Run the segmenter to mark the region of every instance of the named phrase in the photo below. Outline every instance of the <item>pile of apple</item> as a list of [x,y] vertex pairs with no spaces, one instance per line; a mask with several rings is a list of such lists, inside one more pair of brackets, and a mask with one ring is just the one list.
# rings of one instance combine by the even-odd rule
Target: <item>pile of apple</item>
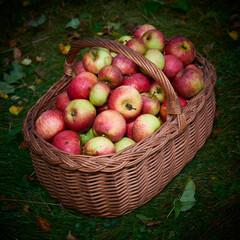
[[[36,122],[36,130],[41,137],[59,149],[73,154],[100,155],[115,153],[143,139],[157,130],[166,119],[166,102],[164,93],[158,83],[132,61],[124,56],[110,51],[105,48],[94,47],[88,50],[83,56],[82,60],[75,64],[75,75],[65,91],[56,97],[56,109],[51,109],[43,112]],[[175,37],[167,41],[162,33],[150,24],[144,24],[137,29],[133,36],[122,36],[118,41],[140,53],[155,64],[158,68],[162,70],[171,82],[179,98],[182,108],[186,105],[188,100],[195,95],[202,89],[204,84],[203,73],[199,67],[193,63],[196,54],[194,44],[185,37]]]

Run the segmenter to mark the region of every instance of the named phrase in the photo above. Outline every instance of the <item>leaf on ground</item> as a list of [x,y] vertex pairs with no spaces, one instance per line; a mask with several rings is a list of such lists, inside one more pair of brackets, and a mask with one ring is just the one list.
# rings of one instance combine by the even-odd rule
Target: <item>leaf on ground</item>
[[50,222],[44,217],[39,216],[36,221],[37,226],[38,226],[40,227],[42,231],[47,232],[51,231],[52,228]]
[[4,99],[8,99],[8,95],[4,93],[3,92],[0,88],[0,97]]
[[0,81],[0,88],[4,95],[6,94],[13,93],[15,90],[14,86],[11,85],[3,81]]
[[23,210],[22,210],[24,214],[29,213],[29,205],[25,204],[23,207]]
[[25,174],[24,176],[27,180],[29,182],[33,181],[35,179],[33,177],[28,175],[29,174]]
[[12,48],[16,47],[16,46],[18,42],[17,40],[13,39],[11,40],[10,40],[8,44],[10,48]]
[[23,65],[28,66],[32,63],[32,60],[28,58],[24,58],[20,63]]
[[19,149],[27,149],[28,147],[28,145],[26,141],[22,141],[19,147]]
[[232,39],[236,41],[238,39],[238,35],[237,31],[234,30],[234,31],[229,32],[228,30],[228,34]]
[[37,69],[36,67],[35,72],[40,78],[44,79],[46,75],[46,74],[45,70],[40,70],[38,67]]
[[40,19],[36,21],[31,24],[32,27],[37,27],[42,24],[46,21],[46,17],[43,13],[40,18],[38,18]]
[[69,23],[66,24],[65,28],[66,28],[70,27],[74,29],[78,28],[79,24],[80,24],[80,20],[77,18],[72,19]]
[[152,218],[147,217],[141,214],[136,214],[136,217],[141,220],[148,221],[148,220],[152,220]]
[[41,62],[45,60],[44,57],[36,56],[36,58],[35,59],[37,63]]
[[171,8],[180,10],[186,13],[187,14],[189,14],[190,10],[190,6],[189,1],[185,0],[175,0],[170,6]]
[[77,238],[72,235],[70,230],[66,238],[66,240],[77,240]]
[[174,203],[175,219],[176,219],[180,213],[182,211],[186,211],[190,209],[195,205],[195,201],[196,201],[194,196],[195,194],[195,184],[191,178],[188,178],[187,182],[186,183],[182,194],[180,198],[175,199],[173,205]]
[[9,110],[10,113],[16,115],[17,117],[22,110],[23,110],[23,106],[14,106],[14,105],[10,107]]
[[13,51],[13,59],[16,60],[20,60],[20,59],[22,55],[22,51],[18,48],[15,47]]
[[61,42],[59,45],[58,43],[58,46],[60,50],[63,54],[67,54],[69,51],[71,47],[72,46],[68,45],[64,46]]

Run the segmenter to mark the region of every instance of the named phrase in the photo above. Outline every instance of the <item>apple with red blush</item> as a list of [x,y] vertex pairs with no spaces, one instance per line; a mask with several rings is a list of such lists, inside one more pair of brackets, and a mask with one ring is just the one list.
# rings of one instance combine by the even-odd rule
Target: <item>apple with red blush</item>
[[168,55],[173,55],[179,58],[182,62],[184,66],[186,66],[191,63],[192,63],[195,58],[196,54],[196,51],[194,46],[192,42],[188,39],[184,37],[174,37],[168,41],[165,47],[165,54]]
[[194,64],[190,64],[186,66],[185,69],[193,69],[197,71],[203,76],[203,72],[200,67]]
[[152,98],[159,101],[160,103],[164,103],[163,102],[165,99],[165,94],[160,86],[157,82],[153,80],[150,85],[150,89],[149,91],[151,95],[151,99]]
[[86,70],[84,67],[83,62],[82,60],[77,62],[74,64],[74,69],[76,73],[77,74],[83,72],[87,71]]
[[94,106],[89,100],[83,99],[77,99],[70,101],[65,108],[63,112],[64,121],[68,127],[70,129],[79,133],[87,131],[92,125],[95,119],[96,115],[96,110]]
[[138,90],[131,86],[123,85],[113,90],[109,97],[108,101],[108,105],[109,109],[117,111],[123,115],[127,122],[129,122],[135,119],[141,112],[142,107],[143,103],[141,95],[138,91]]
[[178,95],[179,96],[185,99],[189,99],[194,96],[196,95],[203,89],[204,85],[204,81],[203,77],[197,70],[191,69],[185,69],[181,71],[174,77],[173,84],[173,86],[175,90]]
[[118,42],[122,43],[124,46],[130,39],[131,41],[132,37],[128,35],[123,35],[125,36],[121,36],[118,40]]
[[134,38],[141,39],[143,38],[141,37],[145,34],[144,33],[152,29],[156,29],[155,28],[153,25],[149,24],[144,24],[140,26],[139,26],[134,33]]
[[148,49],[156,49],[160,51],[162,51],[164,49],[166,41],[165,37],[163,33],[156,29],[151,29],[144,33],[144,34],[141,39],[142,39],[142,41],[147,48]]
[[146,94],[140,94],[142,95],[143,103],[142,109],[141,113],[144,114],[151,114],[155,116],[159,113],[160,109],[160,102],[158,100],[151,98],[151,97],[150,93],[148,97],[147,98]]
[[139,53],[143,55],[144,55],[147,50],[147,48],[143,41],[141,39],[134,38],[130,40],[125,44],[125,45]]
[[95,156],[111,154],[116,152],[115,146],[114,145],[112,141],[105,137],[101,136],[97,136],[89,140],[85,145],[83,149],[84,154],[87,155]]
[[92,47],[94,48],[90,48],[83,56],[83,65],[86,70],[92,73],[97,74],[98,74],[101,68],[107,65],[111,65],[112,61],[112,57],[110,52],[108,49],[100,47]]
[[132,132],[132,128],[135,120],[134,120],[130,122],[127,122],[125,136],[129,138],[133,139]]
[[117,152],[118,152],[136,143],[133,139],[125,137],[122,138],[117,142],[114,144],[116,151]]
[[88,99],[89,97],[90,91],[94,84],[98,82],[98,79],[96,75],[90,72],[83,72],[78,74],[77,74],[74,79],[70,82],[67,88],[67,93],[69,97],[71,100],[76,99]]
[[81,154],[81,142],[79,134],[77,132],[70,130],[64,130],[56,134],[52,140],[52,144],[57,148],[63,151],[74,154]]
[[68,92],[64,92],[60,94],[59,94],[56,99],[56,108],[61,111],[63,111],[67,104],[71,101],[67,93]]
[[140,73],[136,73],[130,76],[125,77],[123,81],[122,85],[126,85],[131,86],[137,89],[140,93],[149,91],[150,87],[150,82],[149,80],[144,74]]
[[42,113],[37,119],[35,123],[36,132],[44,139],[47,141],[51,141],[54,136],[59,132],[67,128],[64,120],[62,111],[58,110],[50,109]]

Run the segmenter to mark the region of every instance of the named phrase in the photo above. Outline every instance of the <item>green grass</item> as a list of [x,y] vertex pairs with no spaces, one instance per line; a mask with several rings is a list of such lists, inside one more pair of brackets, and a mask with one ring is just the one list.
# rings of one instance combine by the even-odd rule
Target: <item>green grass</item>
[[[13,59],[13,51],[7,44],[12,38],[18,41],[17,47],[21,48],[24,56],[28,56],[33,62],[31,66],[25,68],[27,76],[17,82],[15,92],[9,95],[8,99],[0,98],[0,126],[1,166],[0,175],[1,179],[0,190],[0,225],[1,239],[66,239],[69,232],[78,239],[94,240],[119,239],[140,239],[144,240],[161,239],[240,239],[238,228],[240,218],[237,214],[240,210],[239,194],[240,186],[239,162],[240,156],[239,124],[240,90],[239,84],[240,68],[240,39],[234,40],[227,33],[235,30],[240,34],[239,28],[234,28],[229,19],[234,14],[240,14],[236,3],[230,5],[225,1],[205,1],[190,3],[193,1],[166,1],[156,12],[143,1],[124,0],[114,1],[78,1],[73,3],[56,0],[52,2],[32,0],[30,6],[22,7],[22,1],[16,1],[12,5],[6,1],[0,1],[0,7],[6,8],[1,17],[2,27],[0,35],[1,48],[0,49],[1,73],[9,71],[10,65],[4,65],[4,58]],[[48,89],[52,85],[62,77],[65,57],[58,48],[59,43],[66,44],[67,35],[76,30],[84,38],[89,37],[97,37],[98,28],[112,23],[117,24],[117,29],[110,35],[102,35],[106,38],[115,39],[123,35],[129,34],[132,28],[144,23],[150,23],[163,32],[168,39],[178,35],[187,37],[194,43],[198,51],[212,63],[216,70],[218,79],[215,87],[217,112],[212,134],[195,157],[183,170],[160,194],[143,206],[128,214],[114,219],[104,219],[83,215],[65,208],[56,200],[50,197],[47,191],[42,188],[36,177],[28,150],[20,147],[23,140],[21,132],[22,123],[28,111],[35,103]],[[173,200],[182,193],[185,181],[188,177],[192,178],[196,186],[196,202],[194,207],[185,212],[181,212],[178,218],[174,221],[174,211],[169,215],[173,207]],[[25,32],[19,33],[18,28],[31,20],[36,20],[40,18],[41,14],[45,14],[47,20],[37,28],[31,27]],[[51,225],[51,231],[45,232],[35,223],[39,216],[44,217]],[[81,24],[77,29],[65,28],[65,25],[75,16],[81,20]],[[12,105],[23,106],[23,111],[17,116],[10,114],[9,109]],[[171,7],[174,2],[185,4],[189,3],[189,12],[185,13],[182,6],[178,9]],[[34,60],[36,56],[43,56],[46,60],[38,64]],[[45,77],[39,77],[34,71],[36,67],[43,73]],[[151,219],[146,221],[139,219],[139,214]],[[24,174],[33,177],[34,181],[28,181]],[[41,78],[42,82],[38,84],[34,83],[37,78]]]

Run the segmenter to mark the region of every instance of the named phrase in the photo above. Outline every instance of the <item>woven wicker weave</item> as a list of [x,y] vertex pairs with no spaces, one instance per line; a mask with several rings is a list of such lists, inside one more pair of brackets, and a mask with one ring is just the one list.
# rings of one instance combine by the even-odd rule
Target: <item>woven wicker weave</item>
[[[63,205],[78,212],[95,216],[111,218],[126,214],[147,202],[162,191],[165,186],[193,159],[198,150],[202,147],[212,130],[215,113],[215,100],[214,87],[216,80],[216,73],[209,61],[197,54],[195,61],[203,68],[205,83],[204,89],[189,101],[183,110],[177,96],[170,82],[162,72],[155,65],[140,54],[117,42],[104,39],[85,39],[74,44],[67,55],[64,67],[64,76],[47,91],[29,111],[23,125],[24,139],[28,143],[30,153],[37,177],[43,187],[48,190],[49,194],[60,201]],[[117,153],[100,156],[74,155],[57,149],[40,137],[35,130],[35,120],[47,109],[54,108],[57,95],[64,91],[71,80],[72,70],[78,52],[84,47],[105,47],[112,51],[123,54],[148,72],[161,86],[165,92],[168,104],[167,110],[169,118],[157,131],[141,141]]]

